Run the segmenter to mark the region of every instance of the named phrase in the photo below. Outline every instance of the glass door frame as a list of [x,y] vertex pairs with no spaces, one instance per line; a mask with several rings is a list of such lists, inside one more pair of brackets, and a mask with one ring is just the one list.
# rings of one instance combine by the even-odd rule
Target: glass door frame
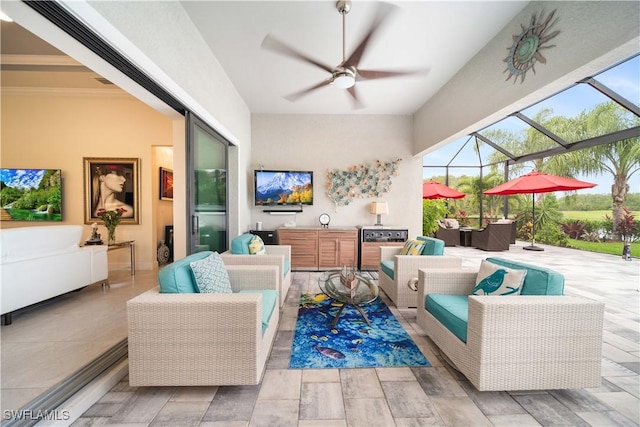
[[[224,145],[224,151],[226,172],[227,176],[225,212],[225,229],[228,235],[229,229],[229,149],[231,145],[229,141],[194,113],[187,111],[185,115],[186,121],[186,166],[185,170],[186,198],[186,207],[187,255],[192,254],[196,252],[196,239],[199,230],[198,221],[198,214],[196,210],[196,184],[195,180],[196,150],[196,128],[206,133],[214,139]],[[224,250],[228,250],[228,237],[224,240]]]

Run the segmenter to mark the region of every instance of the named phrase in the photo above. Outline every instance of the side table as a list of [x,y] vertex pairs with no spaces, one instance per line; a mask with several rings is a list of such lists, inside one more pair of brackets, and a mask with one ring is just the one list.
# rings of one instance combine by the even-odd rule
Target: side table
[[472,246],[472,228],[460,228],[460,245],[464,247],[468,247]]
[[131,275],[134,276],[135,274],[135,243],[134,239],[129,241],[123,241],[111,243],[108,244],[108,251],[110,251],[125,248],[129,248],[130,252],[130,261]]

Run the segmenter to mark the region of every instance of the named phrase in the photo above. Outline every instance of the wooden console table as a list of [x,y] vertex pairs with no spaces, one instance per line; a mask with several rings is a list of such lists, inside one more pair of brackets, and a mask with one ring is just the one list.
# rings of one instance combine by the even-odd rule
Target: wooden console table
[[131,275],[134,276],[135,274],[135,243],[134,239],[129,241],[123,241],[111,243],[108,244],[108,251],[110,251],[125,248],[129,248],[130,252],[130,261]]
[[356,227],[337,227],[329,228],[307,227],[282,227],[277,229],[278,245],[291,245],[291,270],[310,270],[315,271],[322,270],[337,269],[345,265],[351,266],[356,265],[358,257],[357,239],[358,233]]

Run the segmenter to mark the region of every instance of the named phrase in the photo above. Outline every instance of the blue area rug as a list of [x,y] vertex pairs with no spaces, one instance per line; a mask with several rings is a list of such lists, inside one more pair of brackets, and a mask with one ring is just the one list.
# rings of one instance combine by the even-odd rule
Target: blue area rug
[[299,369],[334,368],[394,367],[405,366],[432,366],[382,300],[378,297],[372,304],[361,306],[371,323],[370,328],[355,307],[348,306],[342,313],[334,329],[330,325],[340,307],[324,294],[302,294],[290,360],[290,368]]

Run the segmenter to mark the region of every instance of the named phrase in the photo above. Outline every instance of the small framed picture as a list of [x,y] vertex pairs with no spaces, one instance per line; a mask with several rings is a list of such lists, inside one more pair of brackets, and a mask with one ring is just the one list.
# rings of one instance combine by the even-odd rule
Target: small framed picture
[[160,184],[160,195],[159,193],[160,200],[164,200],[173,201],[173,170],[161,167],[160,168],[159,180]]
[[97,213],[101,210],[107,210],[124,209],[120,224],[139,224],[140,182],[139,173],[139,159],[135,158],[83,158],[84,164],[85,224],[103,223]]

